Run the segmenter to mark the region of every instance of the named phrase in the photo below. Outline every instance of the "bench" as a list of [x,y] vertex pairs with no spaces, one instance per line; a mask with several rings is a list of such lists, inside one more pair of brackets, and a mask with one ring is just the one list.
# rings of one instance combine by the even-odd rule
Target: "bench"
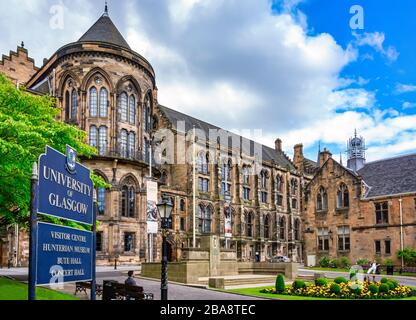
[[[92,286],[92,283],[90,282],[76,282],[75,295],[79,292],[84,292],[86,295],[87,293],[87,289],[91,290]],[[96,294],[97,296],[101,296],[102,294],[102,285],[96,284]]]
[[127,284],[117,283],[112,283],[116,296],[116,299],[121,300],[153,300],[154,296],[153,297],[153,293],[145,293],[143,287],[139,286],[125,285]]

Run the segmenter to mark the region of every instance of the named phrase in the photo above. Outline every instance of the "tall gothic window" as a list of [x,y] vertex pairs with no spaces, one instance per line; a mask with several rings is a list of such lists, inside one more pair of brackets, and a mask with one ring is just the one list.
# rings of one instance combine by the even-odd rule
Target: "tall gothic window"
[[268,215],[265,216],[264,225],[264,238],[267,239],[270,237],[270,216]]
[[136,100],[134,96],[135,95],[131,95],[130,97],[129,106],[129,121],[131,124],[135,124],[136,112]]
[[202,151],[198,156],[198,173],[207,175],[209,173],[208,170],[209,154],[204,154]]
[[254,218],[253,213],[249,213],[247,214],[246,231],[247,231],[246,235],[249,237],[253,237],[253,228]]
[[99,136],[98,147],[99,153],[100,155],[104,155],[106,154],[107,144],[107,127],[103,126],[102,125],[99,129]]
[[283,180],[283,176],[279,175],[277,175],[276,180],[276,188],[278,193],[283,193],[284,184]]
[[286,236],[286,230],[285,230],[286,228],[285,217],[281,217],[279,223],[279,237],[281,240],[285,240]]
[[108,92],[106,88],[102,88],[100,89],[100,93],[99,112],[99,116],[102,117],[107,117],[107,113],[108,97]]
[[292,196],[296,196],[297,194],[298,183],[296,179],[294,178],[291,179],[291,184],[290,188],[291,190],[291,194]]
[[328,209],[328,202],[326,190],[322,187],[321,186],[317,195],[316,206],[317,211],[324,211]]
[[337,208],[348,208],[349,206],[349,195],[347,186],[345,184],[341,184],[337,192]]
[[90,146],[95,147],[97,147],[97,127],[93,125],[91,127],[90,125],[89,136],[89,142]]
[[231,160],[225,161],[227,160],[225,160],[222,167],[222,177],[221,192],[224,196],[226,192],[229,193],[231,192]]
[[127,155],[128,135],[127,130],[123,129],[121,130],[120,139],[120,153],[122,157],[127,157]]
[[246,200],[250,200],[250,193],[249,176],[249,167],[245,166],[243,168],[243,179],[242,183],[243,187],[243,199]]
[[260,174],[261,186],[261,202],[263,203],[267,203],[268,198],[267,185],[267,172],[263,170]]
[[93,86],[90,90],[89,94],[90,96],[89,102],[90,108],[90,116],[93,117],[97,117],[98,100],[97,93],[97,89],[94,87]]
[[294,225],[294,232],[295,240],[300,240],[300,220],[298,219],[296,219]]
[[128,105],[127,107],[128,101],[127,103],[128,98],[127,94],[124,92],[122,92],[119,99],[119,108],[120,120],[126,122],[127,122],[128,118]]
[[100,215],[104,215],[105,213],[106,204],[105,203],[105,198],[106,192],[105,188],[101,187],[98,187],[97,190],[97,194],[98,210],[98,214]]
[[143,108],[143,127],[145,132],[149,132],[150,130],[150,123],[151,105],[151,100],[149,95],[150,94],[146,95],[145,102]]
[[70,116],[70,96],[69,91],[66,91],[65,96],[65,119],[68,120],[69,120]]
[[72,119],[76,119],[77,115],[77,94],[75,89],[72,90],[71,99],[71,117]]
[[198,208],[198,222],[199,232],[204,233],[211,233],[212,210],[210,206],[205,206],[201,204]]
[[131,217],[131,218],[135,217],[135,190],[133,186],[126,186],[126,185],[122,187],[121,198],[121,212],[123,217]]
[[135,150],[135,144],[136,136],[134,132],[130,132],[128,139],[128,157],[130,158],[134,158]]

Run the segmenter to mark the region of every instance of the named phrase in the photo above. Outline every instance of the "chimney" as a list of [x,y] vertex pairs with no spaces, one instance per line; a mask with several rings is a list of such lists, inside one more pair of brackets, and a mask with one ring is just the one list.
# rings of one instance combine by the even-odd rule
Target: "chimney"
[[319,166],[322,167],[325,162],[330,158],[332,158],[332,153],[331,155],[330,151],[325,148],[324,149],[321,153],[320,151],[319,158]]
[[294,154],[293,161],[296,167],[299,171],[303,171],[303,164],[304,160],[303,151],[303,144],[296,144],[294,147]]
[[279,137],[277,140],[276,138],[275,145],[275,150],[278,151],[282,151],[282,141]]

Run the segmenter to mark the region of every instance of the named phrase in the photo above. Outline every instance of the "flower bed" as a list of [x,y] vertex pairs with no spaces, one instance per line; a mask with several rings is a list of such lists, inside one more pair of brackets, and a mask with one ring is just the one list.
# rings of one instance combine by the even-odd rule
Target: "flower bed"
[[[286,287],[284,291],[278,293],[281,294],[299,296],[323,298],[346,299],[383,299],[404,298],[412,296],[412,290],[410,287],[398,285],[393,279],[391,282],[389,281],[390,286],[384,282],[365,282],[361,283],[357,282],[345,282],[337,283],[333,282],[314,284],[308,284],[301,288],[296,288],[296,286]],[[263,293],[272,293],[277,294],[275,287],[268,289],[264,289],[259,292]]]

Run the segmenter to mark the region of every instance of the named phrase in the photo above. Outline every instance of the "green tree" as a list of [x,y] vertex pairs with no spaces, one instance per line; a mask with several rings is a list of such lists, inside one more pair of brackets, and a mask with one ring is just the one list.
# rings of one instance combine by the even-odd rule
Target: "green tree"
[[[28,223],[30,196],[30,180],[33,162],[37,161],[40,154],[44,153],[46,144],[64,153],[67,144],[75,148],[80,156],[90,157],[96,153],[96,149],[84,143],[87,133],[75,127],[56,120],[56,116],[61,111],[55,107],[55,100],[47,96],[36,96],[28,93],[23,89],[17,89],[4,75],[0,74],[0,200],[0,218],[2,224],[17,223],[24,226]],[[93,180],[96,185],[108,187],[102,179],[93,175]]]

